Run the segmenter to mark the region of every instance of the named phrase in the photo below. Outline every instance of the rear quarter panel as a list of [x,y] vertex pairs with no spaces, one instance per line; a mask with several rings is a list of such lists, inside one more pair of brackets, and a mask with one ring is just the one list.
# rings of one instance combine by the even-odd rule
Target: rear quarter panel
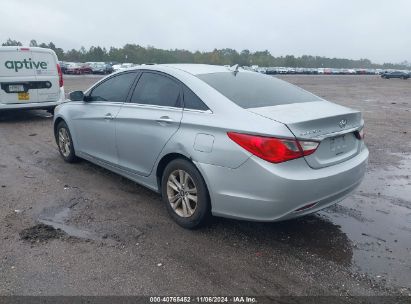
[[171,153],[180,153],[197,162],[226,167],[231,168],[237,168],[243,164],[252,154],[247,151],[234,142],[228,137],[227,132],[237,132],[270,136],[291,137],[293,136],[286,126],[282,124],[268,119],[241,109],[236,113],[228,114],[216,112],[216,113],[187,110],[183,110],[183,116],[180,127],[176,134],[172,137],[163,150],[160,158],[165,155]]

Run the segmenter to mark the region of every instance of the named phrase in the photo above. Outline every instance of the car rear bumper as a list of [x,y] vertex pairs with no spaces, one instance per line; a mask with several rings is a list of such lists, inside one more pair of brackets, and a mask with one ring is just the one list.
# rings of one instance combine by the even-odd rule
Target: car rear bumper
[[58,100],[60,101],[46,102],[26,103],[20,103],[6,104],[0,103],[0,110],[6,110],[25,109],[43,109],[55,107],[63,102],[62,100]]
[[57,101],[39,102],[32,102],[10,103],[2,103],[1,99],[0,101],[0,110],[6,110],[25,109],[43,109],[52,108],[57,106],[60,104],[65,102],[65,94],[64,87],[60,87],[59,98]]
[[[280,164],[272,164],[253,156],[237,169],[233,169],[201,163],[195,163],[203,175],[209,188],[212,205],[212,213],[217,216],[259,221],[276,221],[289,219],[305,215],[317,211],[340,201],[352,192],[361,182],[365,174],[369,151],[364,147],[360,154],[351,159],[329,167],[318,169],[311,169],[303,158],[298,159]],[[301,211],[296,210],[310,204],[316,204],[312,207]]]

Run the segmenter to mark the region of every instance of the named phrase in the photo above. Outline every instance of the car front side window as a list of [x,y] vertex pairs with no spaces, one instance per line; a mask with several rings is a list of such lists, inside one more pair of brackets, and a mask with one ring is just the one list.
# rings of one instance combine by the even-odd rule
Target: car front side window
[[127,73],[123,73],[112,77],[95,87],[92,91],[88,97],[88,101],[100,101],[121,102],[125,102],[130,89],[134,81],[136,76],[136,72],[131,72]]

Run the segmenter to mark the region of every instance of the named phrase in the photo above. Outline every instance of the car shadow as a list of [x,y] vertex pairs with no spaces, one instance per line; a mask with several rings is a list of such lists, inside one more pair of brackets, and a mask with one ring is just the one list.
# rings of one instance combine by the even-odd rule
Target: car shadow
[[52,115],[45,110],[29,110],[24,109],[20,110],[8,110],[0,111],[0,123],[11,123],[26,122],[42,120],[52,119],[54,115]]
[[[269,256],[276,252],[286,252],[298,256],[304,255],[317,256],[343,266],[350,266],[352,261],[353,253],[352,243],[346,234],[342,231],[340,226],[334,223],[320,212],[292,220],[268,223],[244,221],[214,217],[206,227],[196,230],[183,232],[184,237],[203,238],[226,244],[230,244],[236,248],[249,248],[249,250],[255,250],[254,255]],[[156,224],[158,231],[162,231],[163,223],[166,231],[183,229],[176,225],[170,228],[173,223],[167,214],[162,202],[160,195],[129,180],[90,162],[83,160],[76,165],[88,172],[105,176],[119,189],[128,195],[140,195],[156,204],[150,204],[149,208],[164,219]],[[124,215],[124,219],[128,218],[132,223],[141,222],[136,218],[141,215],[133,215]],[[122,207],[129,212],[130,205],[127,203]],[[98,208],[108,208],[103,203],[99,202]]]
[[261,252],[256,252],[257,255],[263,255],[273,250],[284,250],[294,252],[291,249],[295,248],[295,254],[300,254],[317,255],[320,257],[344,266],[351,265],[353,253],[352,243],[346,234],[342,231],[340,226],[333,223],[319,213],[314,214],[291,220],[281,222],[265,223],[242,221],[215,217],[210,225],[205,230],[213,234],[225,235],[232,242],[240,242],[243,246],[252,243],[252,247],[260,248]]

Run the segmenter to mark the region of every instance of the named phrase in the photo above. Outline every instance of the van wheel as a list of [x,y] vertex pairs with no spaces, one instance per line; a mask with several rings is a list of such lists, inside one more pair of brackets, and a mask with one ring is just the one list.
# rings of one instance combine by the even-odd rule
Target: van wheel
[[71,163],[78,161],[78,159],[75,153],[74,147],[71,135],[69,129],[67,125],[64,121],[61,121],[58,125],[56,129],[56,133],[55,135],[60,154],[66,162]]
[[175,159],[168,164],[165,169],[162,178],[161,187],[163,200],[170,215],[181,227],[188,229],[195,229],[205,225],[211,216],[209,194],[203,178],[195,166],[190,162],[184,159]]

